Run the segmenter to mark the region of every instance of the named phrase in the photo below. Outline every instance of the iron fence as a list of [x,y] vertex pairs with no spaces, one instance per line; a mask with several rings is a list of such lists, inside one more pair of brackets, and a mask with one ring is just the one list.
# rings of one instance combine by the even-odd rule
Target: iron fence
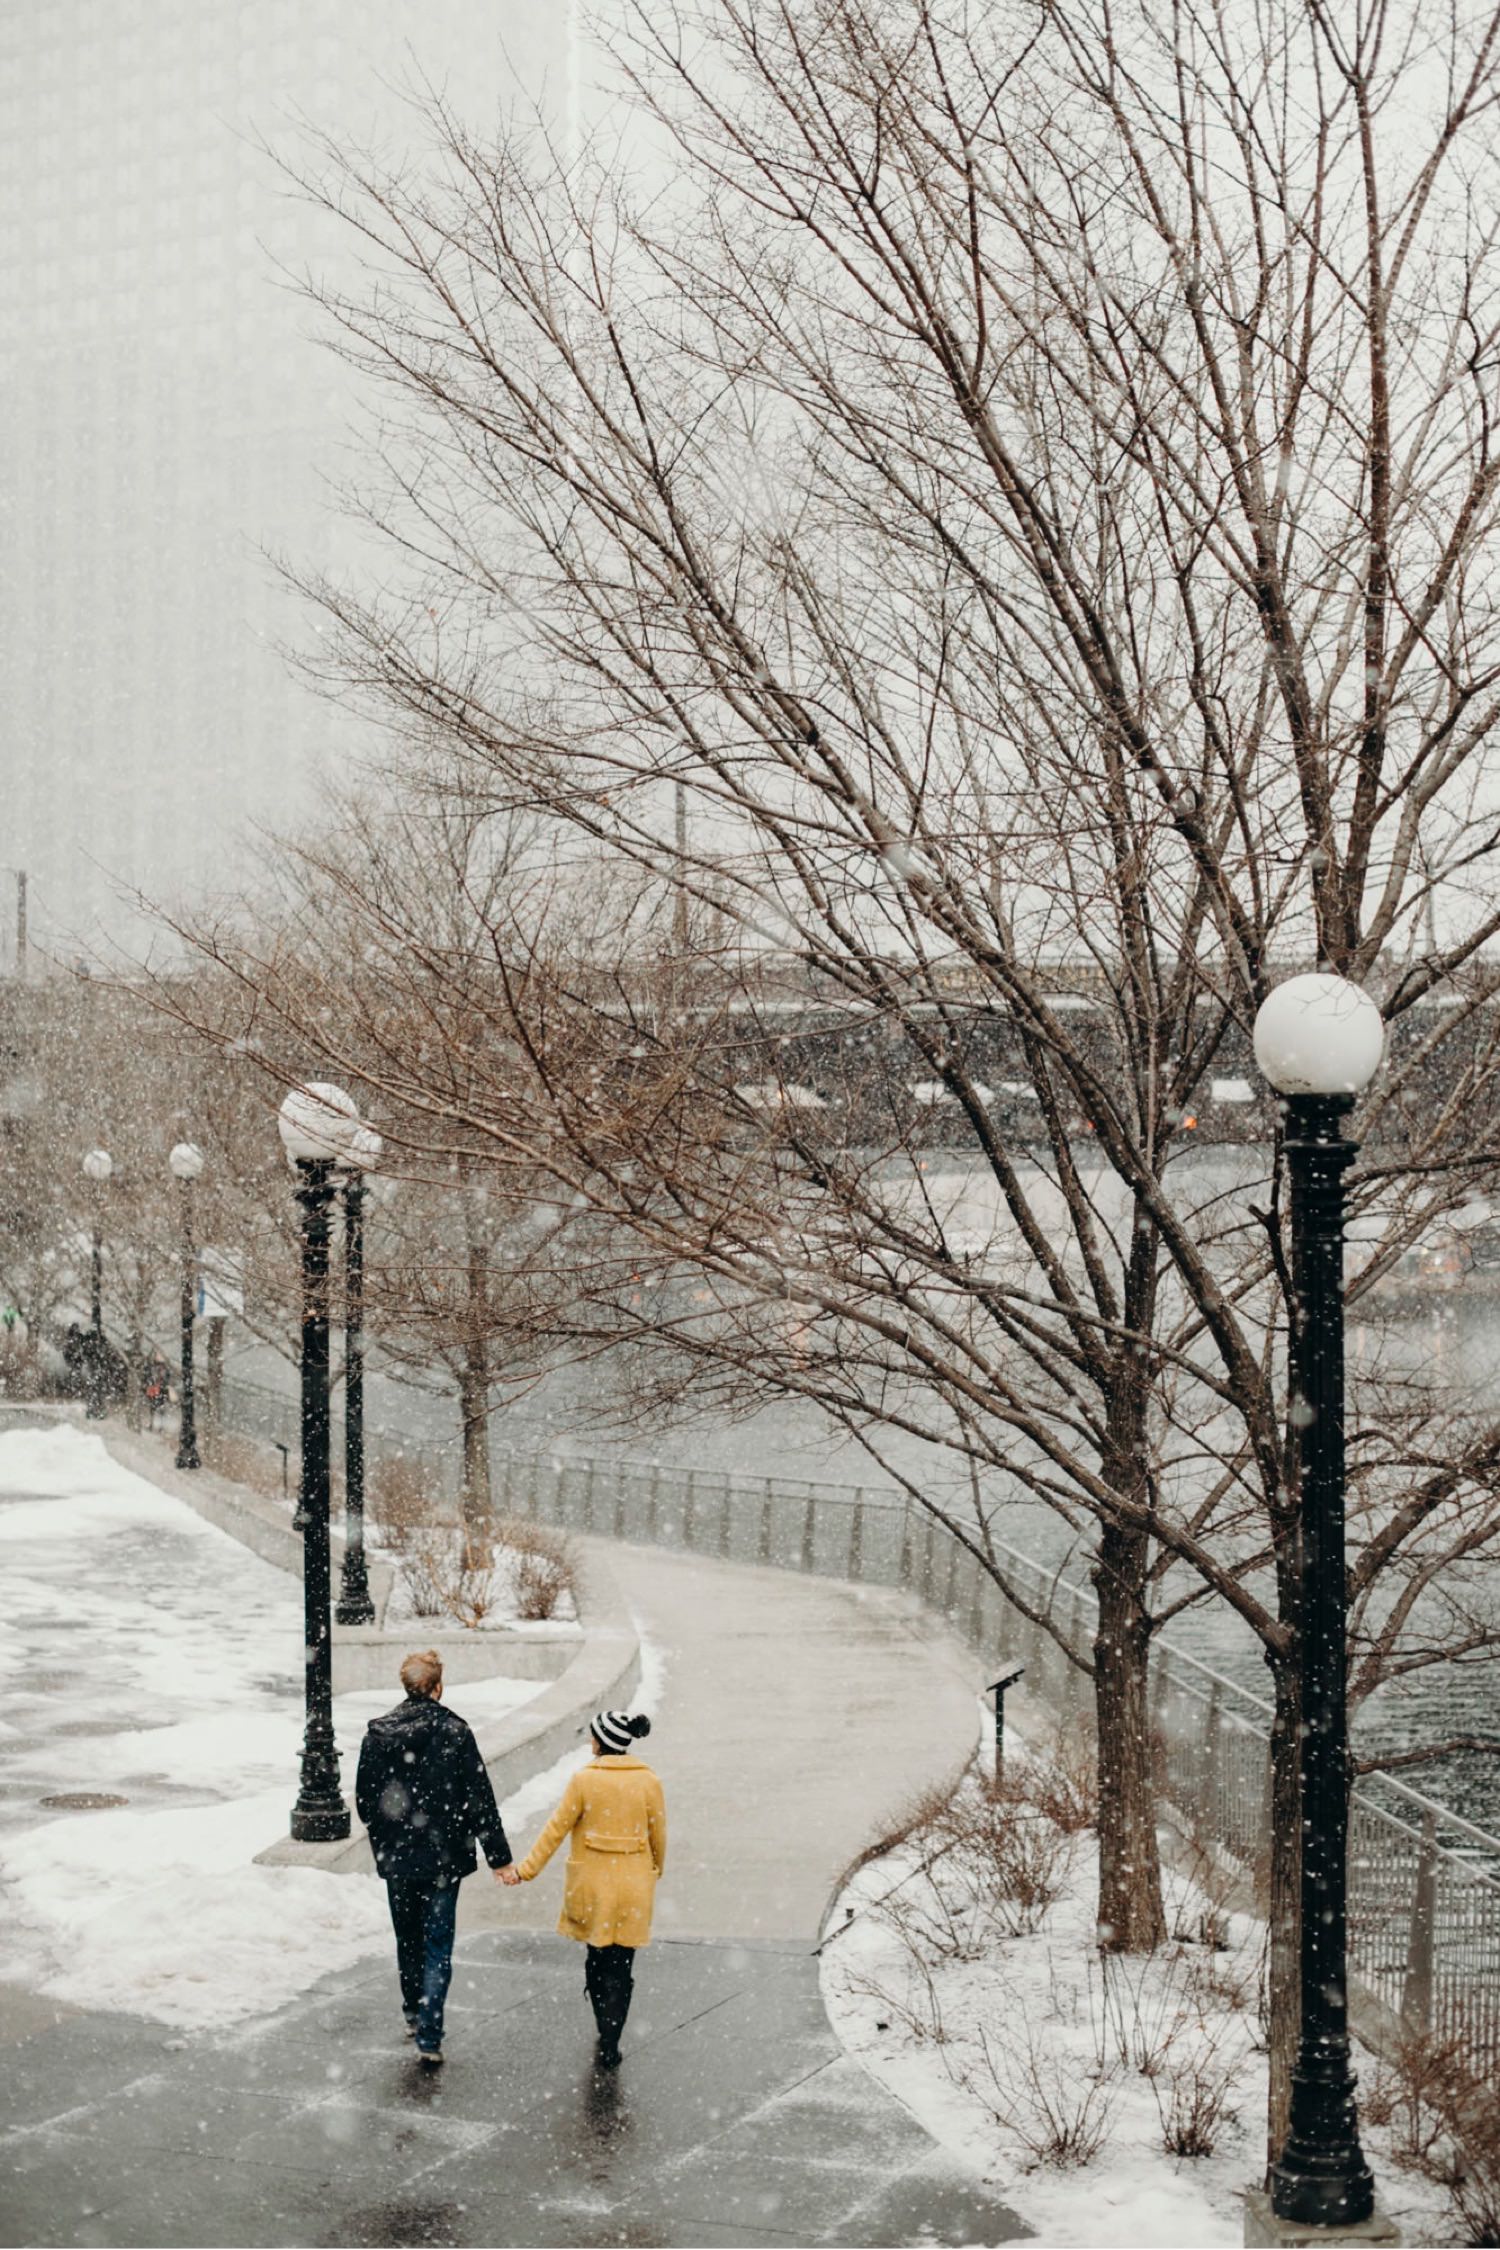
[[[502,1511],[581,1533],[911,1591],[992,1663],[1024,1663],[1028,1688],[1060,1715],[1089,1717],[1092,1691],[1087,1670],[1094,1624],[1093,1592],[1004,1542],[984,1539],[984,1556],[896,1489],[674,1468],[609,1458],[497,1453],[492,1456],[492,1495]],[[1500,1840],[1401,1782],[1384,1778],[1354,1785],[1350,1834],[1350,1956],[1352,1972],[1373,1997],[1411,2028],[1465,2036],[1492,2081],[1500,2077]],[[1161,1637],[1151,1657],[1151,1711],[1160,1790],[1198,1839],[1261,1877],[1269,1833],[1271,1705]],[[296,1447],[296,1402],[256,1385],[223,1384],[223,1426]],[[415,1462],[436,1492],[456,1495],[455,1449],[373,1426],[367,1432],[368,1459]]]

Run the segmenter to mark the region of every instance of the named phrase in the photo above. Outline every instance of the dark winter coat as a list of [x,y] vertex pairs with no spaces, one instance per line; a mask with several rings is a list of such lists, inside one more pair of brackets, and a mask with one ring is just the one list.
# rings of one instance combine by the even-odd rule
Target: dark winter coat
[[428,1697],[409,1694],[397,1709],[369,1722],[359,1758],[356,1785],[357,1811],[368,1830],[378,1873],[384,1878],[454,1883],[476,1870],[475,1838],[492,1868],[504,1867],[512,1858],[490,1781],[471,1730],[457,1714]]

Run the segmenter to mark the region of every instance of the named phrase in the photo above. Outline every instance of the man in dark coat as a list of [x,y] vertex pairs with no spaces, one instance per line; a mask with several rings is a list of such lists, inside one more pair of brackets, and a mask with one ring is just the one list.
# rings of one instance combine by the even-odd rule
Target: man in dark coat
[[356,1807],[368,1831],[378,1873],[385,1880],[396,1941],[399,1980],[407,2026],[424,2066],[441,2064],[444,2004],[450,1981],[458,1889],[463,1878],[476,1870],[475,1838],[497,1880],[513,1885],[518,1880],[490,1781],[471,1730],[458,1715],[442,1706],[442,1659],[432,1650],[408,1656],[400,1669],[406,1699],[396,1710],[369,1722],[361,1750],[356,1781]]

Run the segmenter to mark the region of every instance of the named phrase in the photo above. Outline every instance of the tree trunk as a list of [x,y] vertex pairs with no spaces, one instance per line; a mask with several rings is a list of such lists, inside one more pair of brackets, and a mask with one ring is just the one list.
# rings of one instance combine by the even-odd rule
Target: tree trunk
[[488,1427],[489,1381],[480,1346],[480,1367],[473,1366],[472,1353],[459,1381],[463,1463],[462,1514],[464,1537],[464,1563],[466,1568],[486,1568],[492,1560],[489,1432]]
[[1144,1600],[1148,1542],[1144,1535],[1107,1527],[1101,1535],[1094,1577],[1098,1595],[1098,1621],[1094,1648],[1099,1787],[1099,1943],[1106,1951],[1149,1953],[1164,1941],[1166,1933],[1157,1834],[1148,1701],[1149,1616]]
[[1268,1916],[1268,1997],[1267,2028],[1269,2079],[1267,2130],[1267,2167],[1277,2160],[1288,2131],[1291,2080],[1300,2038],[1300,1703],[1298,1674],[1294,1659],[1273,1664],[1275,1711],[1271,1738],[1270,1877]]

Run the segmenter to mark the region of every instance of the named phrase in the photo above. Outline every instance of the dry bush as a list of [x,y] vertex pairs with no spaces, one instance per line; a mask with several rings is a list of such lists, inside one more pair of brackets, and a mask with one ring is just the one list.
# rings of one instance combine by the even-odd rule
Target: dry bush
[[1473,2099],[1474,2082],[1468,2040],[1462,2032],[1436,2033],[1409,2032],[1403,2035],[1388,2058],[1393,2160],[1444,2186],[1452,2186],[1454,2173],[1453,2122]]
[[969,1768],[966,1764],[945,1781],[920,1790],[903,1800],[887,1819],[880,1832],[842,1872],[837,1889],[843,1890],[863,1868],[913,1843],[925,1857],[931,1847],[928,1839],[938,1820],[967,1777]]
[[1388,2063],[1394,2158],[1448,2190],[1458,2240],[1481,2250],[1500,2244],[1500,2106],[1488,2081],[1487,2058],[1463,2022],[1440,2033],[1411,2033],[1402,2039]]
[[500,1575],[494,1564],[470,1563],[455,1527],[412,1528],[406,1534],[400,1565],[417,1617],[448,1617],[465,1629],[477,1629],[499,1605],[501,1593]]
[[1086,1727],[1076,1723],[1063,1729],[1045,1753],[1032,1753],[1023,1759],[1008,1761],[998,1783],[992,1778],[988,1784],[991,1794],[1031,1805],[1064,1834],[1072,1837],[1090,1830],[1096,1823],[1098,1798],[1097,1761],[1092,1735]]
[[1380,2060],[1371,2074],[1361,2073],[1359,2093],[1359,2110],[1361,2119],[1373,2127],[1384,2130],[1395,2123],[1399,2094],[1399,2083],[1396,2075],[1388,2063]]
[[1075,1839],[1029,1802],[991,1786],[957,1793],[937,1819],[933,1832],[954,1875],[966,1884],[992,1926],[1010,1938],[1034,1933],[1065,1891],[1074,1855]]
[[[383,1544],[398,1554],[405,1554],[414,1534],[427,1531],[438,1518],[438,1506],[428,1478],[420,1463],[403,1455],[391,1455],[370,1463],[367,1472],[367,1503]],[[439,1614],[439,1611],[419,1611],[419,1614]]]
[[[1102,2072],[1117,2064],[1152,2081],[1163,2070],[1184,2019],[1183,1994],[1176,1988],[1168,1963],[1160,1956],[1133,1956],[1100,1951],[1099,1957],[1099,2003],[1094,2013],[1096,2059]],[[1091,1968],[1089,1986],[1092,2006],[1094,1987]]]
[[407,1526],[399,1547],[401,1575],[409,1592],[414,1613],[419,1618],[440,1617],[446,1613],[445,1589],[457,1564],[444,1535]]
[[912,1877],[895,1886],[872,1910],[876,1918],[892,1929],[913,1958],[927,1963],[933,1960],[975,1961],[986,1952],[991,1933],[985,1903],[964,1870],[943,1866],[941,1853],[929,1848]]
[[1453,2209],[1461,2230],[1461,2241],[1477,2250],[1494,2250],[1500,2243],[1500,2110],[1492,2096],[1469,2107],[1455,2123],[1456,2162],[1450,2188]]
[[1263,1930],[1260,1951],[1249,1958],[1209,1945],[1205,1955],[1188,1963],[1188,1983],[1201,2012],[1207,2013],[1216,2008],[1244,2014],[1258,2003],[1266,1972],[1266,1936]]
[[[263,1442],[233,1433],[221,1432],[213,1434],[204,1449],[204,1457],[209,1467],[218,1475],[268,1497],[283,1497],[283,1467],[280,1453]],[[294,1481],[289,1478],[288,1490],[294,1497]]]
[[1217,1953],[1230,1949],[1229,1919],[1243,1872],[1227,1861],[1216,1841],[1195,1824],[1189,1834],[1186,1872],[1187,1888],[1172,1904],[1173,1922],[1171,1935],[1178,1943],[1199,1945]]
[[845,1973],[846,1989],[874,2001],[879,2010],[876,2028],[883,2031],[898,2023],[915,2043],[924,2045],[946,2045],[949,2036],[943,2017],[941,2004],[930,1968],[919,1948],[909,1942],[904,1967],[904,1983],[900,1986],[859,1973]]
[[520,1518],[505,1518],[496,1527],[496,1540],[504,1550],[510,1568],[517,1618],[537,1623],[555,1618],[564,1596],[571,1594],[577,1600],[578,1555],[570,1540],[561,1532]]
[[1448,2189],[1457,2239],[1480,2250],[1500,2245],[1500,2105],[1493,2090],[1491,2054],[1461,2017],[1440,2033],[1408,2034],[1392,2057],[1392,2073],[1397,2083],[1395,2155]]
[[979,2032],[984,2067],[963,2071],[959,2082],[990,2111],[997,2124],[1021,2142],[1033,2168],[1082,2169],[1094,2159],[1106,2140],[1119,2095],[1107,2074],[1082,2072],[1062,2058],[1039,2054],[1029,2026],[1023,2034],[998,2054],[984,2029]]
[[1163,2150],[1181,2159],[1212,2156],[1224,2131],[1238,2117],[1233,2097],[1239,2069],[1222,2057],[1222,2035],[1215,2037],[1202,2022],[1181,2026],[1178,2038],[1172,2042],[1161,2070],[1150,2079],[1161,2122]]

